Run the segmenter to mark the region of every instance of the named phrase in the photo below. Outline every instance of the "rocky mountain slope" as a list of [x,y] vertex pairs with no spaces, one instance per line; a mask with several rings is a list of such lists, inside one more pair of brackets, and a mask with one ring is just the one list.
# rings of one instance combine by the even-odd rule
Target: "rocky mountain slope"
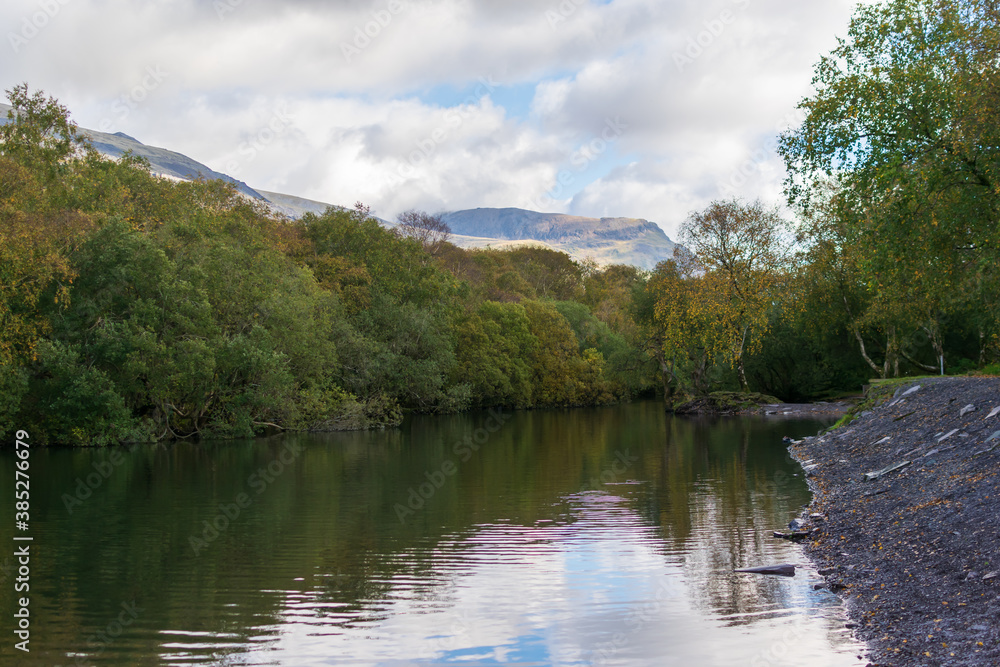
[[658,262],[671,257],[675,246],[659,226],[646,220],[627,218],[591,218],[554,213],[543,213],[514,208],[479,208],[446,213],[442,217],[456,235],[456,245],[470,247],[515,245],[533,241],[566,252],[577,259],[591,258],[601,265],[618,263],[631,264],[650,270]]

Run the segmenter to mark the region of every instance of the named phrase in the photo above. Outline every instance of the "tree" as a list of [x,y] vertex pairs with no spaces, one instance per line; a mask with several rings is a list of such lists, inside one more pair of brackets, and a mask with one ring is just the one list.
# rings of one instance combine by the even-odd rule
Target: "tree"
[[649,273],[635,266],[618,264],[608,266],[601,269],[596,268],[587,272],[584,281],[585,292],[582,302],[591,308],[595,317],[606,323],[616,333],[634,338],[636,333],[636,325],[630,310],[635,292],[644,288]]
[[[859,5],[851,22],[847,38],[817,64],[813,81],[817,93],[799,103],[806,116],[800,127],[783,135],[779,148],[788,168],[788,193],[793,202],[809,202],[817,175],[837,176],[867,195],[885,194],[889,185],[932,185],[938,189],[953,185],[988,186],[991,181],[984,162],[971,153],[956,153],[961,106],[960,73],[970,65],[967,40],[963,33],[960,7],[970,3],[936,0],[889,0],[873,5]],[[931,178],[921,184],[914,174]]]
[[7,123],[0,126],[0,155],[5,155],[32,169],[41,171],[49,181],[54,179],[61,162],[70,156],[86,142],[77,133],[75,124],[70,121],[69,111],[54,98],[45,96],[41,90],[29,95],[28,83],[22,83],[7,91],[8,100],[12,108],[7,114]]
[[589,349],[580,354],[577,338],[570,324],[551,303],[536,301],[525,301],[523,305],[530,324],[530,332],[538,341],[530,357],[534,402],[536,406],[564,406],[602,404],[612,402],[614,398],[604,376],[604,358],[597,350]]
[[666,403],[672,407],[674,394],[678,391],[700,395],[708,392],[708,372],[710,368],[712,351],[719,346],[716,339],[719,328],[699,302],[710,297],[705,291],[705,275],[694,275],[693,258],[681,247],[675,250],[675,258],[658,264],[648,284],[649,295],[652,299],[652,309],[643,319],[652,321],[651,334],[647,348],[660,367]]
[[468,382],[472,388],[474,404],[481,407],[495,406],[526,407],[532,405],[532,377],[529,362],[538,344],[537,338],[530,332],[528,316],[523,305],[485,301],[476,311],[459,318],[454,327],[457,363],[453,370],[455,382]]
[[[800,246],[795,284],[800,293],[796,296],[810,312],[808,326],[812,334],[820,337],[843,326],[853,339],[860,355],[868,366],[881,377],[887,377],[891,368],[898,366],[893,322],[885,319],[885,310],[872,307],[873,296],[865,282],[862,271],[867,251],[857,234],[859,228],[852,219],[851,192],[841,187],[833,180],[816,185],[818,195],[808,210],[803,210],[797,239]],[[870,330],[885,332],[883,363],[879,364],[873,359],[874,347]]]
[[[994,0],[889,0],[877,4],[858,6],[845,40],[816,66],[815,93],[798,105],[807,115],[800,127],[783,135],[780,146],[789,174],[785,187],[791,202],[807,210],[823,200],[825,183],[832,177],[843,187],[848,234],[861,252],[859,278],[868,286],[872,303],[864,319],[883,322],[889,339],[883,373],[898,372],[899,356],[928,370],[945,362],[943,322],[963,307],[963,296],[993,282],[993,268],[1000,256],[996,224],[1000,208],[1000,140],[996,128],[1000,67],[996,59],[999,30]],[[906,341],[908,329],[928,340],[937,358],[932,366],[918,361]],[[984,339],[990,322],[984,322],[980,334]]]
[[507,251],[507,255],[514,269],[535,291],[539,299],[572,300],[580,300],[583,296],[583,269],[566,253],[538,246],[522,246]]
[[321,216],[306,214],[297,224],[312,247],[302,252],[301,259],[316,270],[323,281],[336,288],[339,283],[357,287],[362,309],[372,293],[381,292],[400,302],[408,301],[420,306],[435,306],[449,297],[448,292],[454,285],[450,275],[439,269],[424,247],[415,239],[397,234],[385,228],[370,214],[366,207],[359,204],[353,211],[331,207]]
[[431,215],[421,211],[409,210],[398,215],[396,231],[402,236],[412,238],[420,242],[423,247],[432,255],[437,255],[442,246],[449,241],[452,232],[449,226],[445,223],[440,215]]
[[720,334],[715,340],[712,351],[735,366],[742,391],[749,391],[745,371],[745,355],[748,349],[754,349],[768,329],[773,294],[787,259],[781,234],[787,227],[775,209],[766,209],[760,200],[747,204],[739,200],[715,201],[703,212],[692,214],[682,227],[682,237],[703,272],[701,279],[704,285],[699,298],[692,303],[693,310],[707,316],[719,327]]

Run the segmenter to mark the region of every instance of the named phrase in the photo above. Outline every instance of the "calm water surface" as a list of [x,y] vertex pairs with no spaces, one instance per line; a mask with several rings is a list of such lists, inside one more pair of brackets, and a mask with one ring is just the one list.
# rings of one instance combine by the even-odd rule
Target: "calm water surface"
[[[409,420],[401,430],[105,450],[33,449],[31,461],[31,654],[15,651],[14,624],[14,507],[6,500],[0,509],[1,665],[677,665],[681,666],[858,665],[861,648],[848,634],[835,596],[811,587],[821,579],[807,567],[791,579],[732,573],[733,568],[782,562],[807,563],[799,548],[769,535],[797,515],[810,496],[797,466],[787,457],[780,437],[816,433],[819,422],[754,419],[693,420],[667,417],[655,401],[604,409],[506,413],[502,424],[488,413]],[[9,449],[0,452],[0,488],[12,497],[15,458]]]

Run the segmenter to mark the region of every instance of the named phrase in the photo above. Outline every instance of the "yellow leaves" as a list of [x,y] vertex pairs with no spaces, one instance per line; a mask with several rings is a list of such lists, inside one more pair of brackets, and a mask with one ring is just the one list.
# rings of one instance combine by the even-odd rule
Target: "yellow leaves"
[[70,296],[69,286],[74,276],[65,250],[91,229],[91,221],[87,216],[74,212],[43,214],[19,212],[18,216],[8,216],[0,228],[0,271],[5,277],[0,289],[0,320],[5,324],[0,331],[0,348],[5,351],[4,357],[31,358],[37,340],[49,327],[49,321],[39,310],[38,306],[48,302],[46,292],[55,284],[56,290],[52,297],[54,306],[64,307],[68,304]]

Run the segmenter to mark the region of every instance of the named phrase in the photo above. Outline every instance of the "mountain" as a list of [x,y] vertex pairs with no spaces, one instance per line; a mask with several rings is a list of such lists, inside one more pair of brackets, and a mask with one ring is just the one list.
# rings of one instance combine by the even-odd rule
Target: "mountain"
[[552,213],[542,213],[514,208],[479,208],[447,213],[441,216],[455,235],[453,242],[459,246],[472,247],[521,245],[532,242],[566,252],[576,259],[591,258],[599,264],[631,264],[651,270],[658,262],[672,257],[675,245],[657,224],[642,219],[624,218],[591,218]]
[[80,133],[87,138],[95,149],[109,157],[118,158],[128,151],[149,161],[152,171],[162,176],[182,180],[194,180],[200,177],[209,180],[220,179],[234,184],[241,193],[255,199],[266,199],[260,193],[251,188],[245,183],[222,173],[214,171],[205,165],[179,153],[160,148],[148,146],[121,132],[110,134],[89,130],[81,130]]
[[293,219],[297,219],[309,212],[320,216],[332,205],[291,195],[258,190],[262,197],[268,201],[275,210]]
[[[154,173],[169,178],[180,180],[194,180],[200,177],[210,180],[220,179],[235,184],[238,190],[247,196],[257,199],[265,198],[243,182],[211,169],[205,165],[179,153],[146,145],[122,132],[111,134],[88,129],[78,128],[78,133],[88,139],[95,149],[105,156],[117,159],[128,151],[149,161],[151,169]],[[0,104],[0,124],[7,123],[7,112],[12,108],[8,105]]]
[[[577,260],[592,259],[601,265],[630,264],[650,270],[659,262],[672,256],[675,245],[656,223],[641,219],[623,218],[590,218],[552,213],[543,213],[514,208],[479,208],[445,213],[441,216],[453,231],[452,243],[464,248],[499,248],[529,245],[538,245],[565,252]],[[179,180],[220,179],[234,184],[245,196],[265,202],[276,212],[294,219],[309,213],[322,214],[330,205],[322,202],[284,194],[253,189],[249,185],[174,151],[147,145],[121,132],[112,134],[80,128],[79,132],[103,155],[117,159],[128,151],[147,160],[153,172],[164,177]],[[0,125],[7,122],[6,116],[11,107],[0,103]],[[380,220],[386,227],[394,224]]]

